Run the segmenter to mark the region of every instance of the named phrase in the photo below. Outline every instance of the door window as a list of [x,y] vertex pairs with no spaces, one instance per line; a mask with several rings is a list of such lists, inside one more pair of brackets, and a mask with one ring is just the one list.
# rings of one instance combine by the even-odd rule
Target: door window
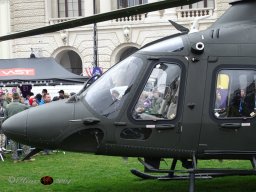
[[217,75],[216,87],[215,91],[214,112],[215,117],[220,118],[248,117],[255,117],[255,89],[256,71],[252,70],[221,70]]
[[158,120],[173,119],[176,117],[179,92],[181,72],[181,69],[178,65],[169,63],[160,63],[155,66],[143,89],[137,102],[133,110],[133,118],[137,120]]

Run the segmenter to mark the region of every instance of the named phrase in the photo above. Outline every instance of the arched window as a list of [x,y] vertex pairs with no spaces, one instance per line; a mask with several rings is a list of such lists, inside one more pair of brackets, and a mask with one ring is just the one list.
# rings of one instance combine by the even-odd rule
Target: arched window
[[59,0],[57,1],[58,5],[58,16],[59,18],[66,17],[74,17],[83,16],[84,14],[84,0]]
[[118,0],[118,9],[129,7],[138,5],[143,4],[149,3],[148,2],[148,0]]

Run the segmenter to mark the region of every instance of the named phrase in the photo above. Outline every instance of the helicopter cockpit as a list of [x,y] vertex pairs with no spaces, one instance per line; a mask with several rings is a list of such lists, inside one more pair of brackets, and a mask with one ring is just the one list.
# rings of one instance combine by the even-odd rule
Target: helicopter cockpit
[[[127,58],[114,66],[109,70],[99,79],[83,92],[82,97],[84,97],[84,101],[97,113],[110,119],[117,117],[121,108],[127,97],[133,85],[140,74],[147,69],[150,64],[145,52],[152,52],[156,53],[165,52],[178,52],[183,50],[184,48],[182,37],[178,36],[179,37],[170,38],[164,41],[162,41],[153,46],[150,45],[140,50],[141,54],[135,54]],[[161,62],[155,66],[149,78],[133,111],[135,119],[145,119],[149,118],[172,119],[176,116],[176,99],[178,95],[178,90],[181,72],[181,68],[177,64],[173,63]],[[147,99],[151,102],[150,106],[140,106],[143,95],[147,95]],[[152,106],[152,110],[148,108]]]
[[98,80],[94,83],[83,93],[85,100],[93,110],[95,110],[98,114],[106,117],[111,119],[117,116],[119,111],[120,110],[125,99],[134,83],[136,77],[143,67],[143,61],[140,57],[131,56],[113,67],[108,71]]

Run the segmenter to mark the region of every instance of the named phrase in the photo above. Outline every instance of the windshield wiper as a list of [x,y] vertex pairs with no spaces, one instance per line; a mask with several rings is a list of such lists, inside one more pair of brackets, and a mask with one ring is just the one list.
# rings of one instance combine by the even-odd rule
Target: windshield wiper
[[[92,84],[101,76],[99,75],[95,75],[91,77],[90,77],[84,84],[82,88],[78,93],[74,95],[69,99],[68,100],[67,102],[70,103],[75,102],[79,100],[79,97],[81,94],[82,93]],[[91,84],[90,83],[89,85],[90,81],[92,81]]]
[[91,77],[85,82],[83,87],[79,92],[77,95],[78,95],[78,96],[82,93],[91,85],[101,76],[97,74]]

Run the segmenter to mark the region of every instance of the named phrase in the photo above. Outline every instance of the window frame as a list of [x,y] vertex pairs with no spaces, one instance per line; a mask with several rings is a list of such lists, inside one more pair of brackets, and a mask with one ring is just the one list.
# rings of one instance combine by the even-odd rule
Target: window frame
[[[183,104],[184,91],[185,79],[186,75],[185,67],[185,63],[182,61],[177,59],[171,58],[165,59],[167,58],[163,58],[163,59],[156,61],[153,62],[149,64],[150,66],[148,70],[146,70],[146,74],[143,78],[141,85],[137,87],[136,93],[137,93],[129,106],[128,111],[128,116],[131,122],[133,122],[137,124],[147,124],[151,122],[154,124],[162,124],[168,122],[170,122],[177,123],[180,118]],[[176,114],[174,118],[172,119],[164,119],[150,120],[138,119],[134,118],[133,113],[137,103],[138,103],[139,98],[141,95],[156,65],[160,64],[161,63],[171,64],[179,66],[180,70],[180,80],[178,97],[177,101]]]
[[148,3],[148,0],[139,0],[139,2],[140,3],[136,4],[136,0],[132,0],[134,5],[130,5],[130,0],[118,0],[117,3],[117,9],[127,8],[133,6],[140,5]]
[[[220,66],[216,68],[213,72],[212,85],[213,85],[211,91],[210,103],[209,107],[210,115],[211,116],[216,120],[219,121],[242,120],[252,120],[256,117],[256,113],[254,116],[247,116],[231,117],[225,116],[227,117],[218,117],[215,115],[215,111],[216,97],[217,85],[218,75],[220,74],[224,74],[226,73],[219,73],[222,71],[245,71],[249,71],[253,72],[254,71],[256,76],[256,70],[254,66],[250,65],[244,65],[244,67],[238,67],[234,65],[220,65]],[[227,109],[229,106],[229,104],[231,100],[230,95],[230,88],[234,78],[228,74],[225,75],[227,75],[229,76],[228,95],[228,104]]]
[[[196,3],[195,4],[199,3],[203,1],[204,6],[202,7],[197,7],[196,9],[204,8],[208,8],[208,0],[203,0],[201,1],[200,1]],[[191,9],[195,9],[193,7],[194,4],[190,4],[188,5],[189,7],[187,8]],[[214,7],[212,8],[215,8],[215,0],[212,1],[214,1],[213,5],[214,3]],[[181,6],[181,9],[184,9],[184,6]]]
[[[72,11],[74,14],[74,10],[69,10],[69,8],[68,4],[69,4],[68,0],[64,0],[65,17],[70,17],[68,13],[70,11]],[[78,16],[71,16],[74,17],[78,17],[82,16],[82,1],[84,0],[76,0],[79,2],[77,3],[78,9]],[[58,18],[62,18],[60,12],[61,14],[60,9],[60,0],[57,0],[57,8]]]

